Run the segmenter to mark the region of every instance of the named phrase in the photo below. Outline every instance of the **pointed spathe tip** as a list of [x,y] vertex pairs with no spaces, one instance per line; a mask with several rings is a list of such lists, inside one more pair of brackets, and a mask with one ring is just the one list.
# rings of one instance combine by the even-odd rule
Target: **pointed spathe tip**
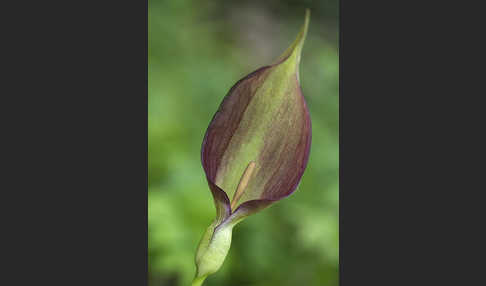
[[281,63],[291,57],[295,55],[297,64],[300,62],[300,56],[307,34],[309,24],[310,20],[310,10],[308,7],[305,11],[305,18],[304,23],[299,32],[296,38],[289,48],[276,60],[276,64]]
[[305,13],[305,17],[304,26],[301,28],[304,30],[304,34],[303,38],[305,39],[307,33],[308,27],[310,20],[310,15],[311,13],[309,8],[306,8]]

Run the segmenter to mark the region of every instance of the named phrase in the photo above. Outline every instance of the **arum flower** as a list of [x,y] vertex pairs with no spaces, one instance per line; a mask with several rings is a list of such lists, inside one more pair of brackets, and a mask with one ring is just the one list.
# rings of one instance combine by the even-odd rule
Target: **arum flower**
[[304,24],[293,44],[271,65],[262,67],[243,78],[232,87],[224,99],[209,125],[202,144],[201,159],[209,187],[213,196],[216,209],[216,218],[207,229],[199,244],[196,255],[197,273],[192,285],[201,285],[207,276],[217,271],[221,266],[230,248],[233,227],[245,218],[288,196],[295,191],[306,167],[309,155],[311,139],[311,123],[309,114],[299,81],[299,66],[301,54],[308,27],[310,13],[307,9]]

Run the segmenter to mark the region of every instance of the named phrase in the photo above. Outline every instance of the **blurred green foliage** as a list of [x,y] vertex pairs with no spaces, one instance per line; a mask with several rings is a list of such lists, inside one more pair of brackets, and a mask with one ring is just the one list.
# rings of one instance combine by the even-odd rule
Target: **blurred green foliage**
[[198,242],[215,215],[215,210],[200,161],[200,148],[206,128],[225,94],[238,80],[259,67],[272,63],[294,39],[304,19],[304,8],[311,7],[311,19],[307,39],[303,50],[300,75],[302,86],[311,114],[313,134],[309,163],[300,185],[294,194],[244,221],[234,229],[232,246],[222,269],[207,279],[204,285],[266,286],[271,285],[321,285],[338,286],[338,169],[339,115],[338,80],[337,1],[270,1],[264,5],[256,1],[208,1],[186,0],[163,1],[149,0],[149,104],[148,108],[149,146],[149,281],[151,286],[172,285],[189,285],[195,273],[194,257]]

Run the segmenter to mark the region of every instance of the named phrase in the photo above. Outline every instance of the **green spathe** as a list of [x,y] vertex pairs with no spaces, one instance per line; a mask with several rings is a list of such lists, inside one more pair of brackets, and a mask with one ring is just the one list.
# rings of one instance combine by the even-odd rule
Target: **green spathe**
[[225,98],[210,124],[206,133],[201,154],[202,162],[217,210],[216,218],[206,230],[197,249],[195,262],[197,270],[192,286],[202,285],[207,276],[218,271],[223,263],[231,245],[232,230],[235,225],[250,215],[291,194],[296,188],[306,167],[310,148],[311,132],[309,113],[301,91],[299,80],[299,66],[301,54],[308,27],[310,13],[307,9],[304,24],[294,42],[277,60],[275,64],[260,69],[241,80],[233,87]]

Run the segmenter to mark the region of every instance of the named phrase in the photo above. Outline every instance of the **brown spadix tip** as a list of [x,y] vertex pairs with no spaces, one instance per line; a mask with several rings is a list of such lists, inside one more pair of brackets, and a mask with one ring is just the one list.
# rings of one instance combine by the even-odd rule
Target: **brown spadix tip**
[[255,161],[250,161],[250,162],[246,168],[240,180],[235,193],[231,202],[231,209],[234,210],[237,203],[243,194],[247,186],[253,172],[256,165]]

